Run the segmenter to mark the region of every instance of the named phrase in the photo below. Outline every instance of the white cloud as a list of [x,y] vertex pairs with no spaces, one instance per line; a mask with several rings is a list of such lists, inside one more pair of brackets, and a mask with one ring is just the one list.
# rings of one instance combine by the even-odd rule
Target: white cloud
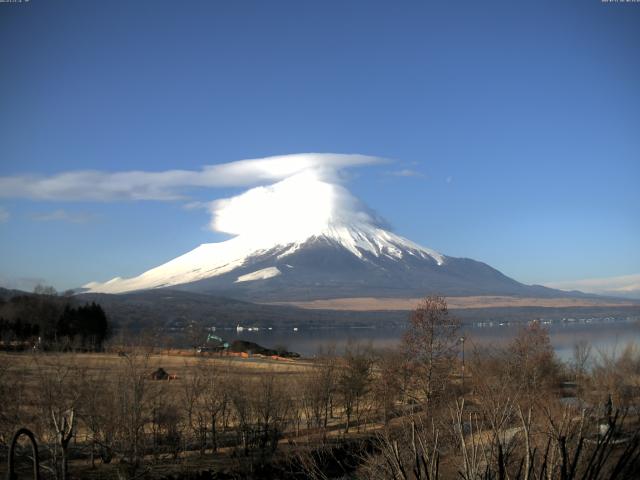
[[221,164],[205,166],[198,170],[171,170],[159,172],[139,171],[112,172],[96,171],[71,171],[49,176],[23,175],[0,177],[0,197],[58,201],[107,201],[130,200],[154,200],[167,201],[185,199],[185,190],[193,188],[232,187],[249,186],[275,182],[289,177],[301,172],[313,170],[321,177],[330,180],[335,180],[343,168],[382,162],[379,158],[361,155],[307,153],[243,160]]
[[556,288],[564,290],[578,290],[586,293],[590,293],[615,296],[621,296],[633,298],[640,298],[640,274],[631,274],[622,276],[584,279],[572,281],[553,282],[545,285],[552,288]]
[[212,215],[211,226],[212,230],[235,235],[246,234],[263,236],[272,233],[280,234],[292,230],[312,233],[318,231],[328,224],[345,223],[349,224],[361,222],[381,225],[380,220],[346,189],[338,183],[324,179],[318,172],[311,170],[297,174],[271,185],[256,187],[236,196],[211,202],[210,211]]
[[4,207],[0,207],[0,224],[3,223],[7,222],[9,220],[10,216],[9,212]]
[[402,169],[389,172],[390,175],[401,177],[426,177],[426,175],[418,171],[412,169],[404,168],[406,169]]
[[190,211],[192,210],[207,209],[209,208],[209,202],[193,201],[182,205],[182,209]]
[[95,219],[95,215],[84,212],[69,212],[63,209],[59,209],[51,212],[39,214],[35,214],[31,216],[32,220],[39,221],[60,221],[72,223],[86,223]]
[[[0,195],[45,200],[109,201],[124,200],[184,200],[188,189],[197,187],[206,188],[241,186],[253,187],[238,195],[210,202],[188,201],[181,206],[186,210],[207,209],[211,215],[209,229],[233,235],[252,234],[261,236],[287,232],[293,229],[313,232],[329,224],[363,222],[387,227],[385,223],[349,192],[342,184],[345,179],[343,170],[349,167],[379,163],[385,160],[363,155],[329,154],[312,153],[279,156],[239,161],[204,167],[198,171],[172,170],[161,172],[147,172],[137,171],[112,173],[91,171],[66,172],[48,177],[0,177]],[[64,221],[78,223],[91,220],[92,216],[59,209],[52,212],[33,216],[37,221]]]

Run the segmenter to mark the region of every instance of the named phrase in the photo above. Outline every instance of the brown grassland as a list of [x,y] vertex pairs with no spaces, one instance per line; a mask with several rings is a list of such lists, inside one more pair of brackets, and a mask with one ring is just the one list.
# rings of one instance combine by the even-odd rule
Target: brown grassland
[[[576,344],[573,361],[563,364],[555,356],[545,329],[535,322],[527,326],[505,347],[469,349],[463,358],[457,320],[449,315],[443,298],[425,298],[412,315],[409,329],[398,350],[377,351],[351,344],[342,355],[329,351],[313,359],[284,360],[253,356],[200,355],[192,351],[162,351],[150,345],[132,347],[111,344],[111,352],[99,353],[50,352],[0,353],[0,475],[6,475],[12,434],[23,426],[36,434],[42,479],[178,479],[249,478],[318,479],[342,478],[387,479],[556,479],[637,478],[640,467],[640,351],[634,344],[615,355],[593,352],[589,344]],[[16,471],[27,478],[31,466],[30,451],[22,440],[15,451]]]
[[[552,307],[556,308],[577,307],[610,307],[633,306],[638,305],[638,301],[620,299],[598,298],[538,298],[503,296],[460,296],[460,297],[447,297],[448,308],[454,309],[496,308],[505,307]],[[270,304],[291,305],[307,309],[362,311],[413,310],[420,301],[420,298],[388,298],[357,297],[353,298],[343,298],[293,302],[274,302]]]

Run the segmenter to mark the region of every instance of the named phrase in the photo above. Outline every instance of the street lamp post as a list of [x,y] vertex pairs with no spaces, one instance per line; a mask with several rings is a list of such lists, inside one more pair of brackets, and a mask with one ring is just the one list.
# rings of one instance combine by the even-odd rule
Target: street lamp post
[[464,397],[465,369],[465,351],[464,347],[465,343],[465,338],[463,335],[460,339],[460,341],[462,345],[462,393]]

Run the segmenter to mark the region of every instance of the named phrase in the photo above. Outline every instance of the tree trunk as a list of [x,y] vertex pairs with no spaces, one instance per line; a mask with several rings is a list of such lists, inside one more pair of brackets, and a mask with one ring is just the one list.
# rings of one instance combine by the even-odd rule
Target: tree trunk
[[68,468],[67,458],[68,454],[68,444],[66,441],[65,444],[61,445],[62,458],[61,461],[61,480],[67,480]]
[[212,415],[212,425],[211,429],[212,437],[212,453],[215,453],[217,450],[217,436],[216,421],[216,417]]
[[249,452],[249,442],[247,429],[243,429],[242,435],[243,441],[244,453],[245,457],[248,456]]

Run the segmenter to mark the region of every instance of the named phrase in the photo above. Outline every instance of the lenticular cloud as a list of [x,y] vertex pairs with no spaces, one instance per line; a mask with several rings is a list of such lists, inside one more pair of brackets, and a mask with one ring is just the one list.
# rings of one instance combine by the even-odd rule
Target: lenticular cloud
[[276,232],[280,235],[290,233],[304,234],[319,231],[329,225],[343,224],[378,223],[364,205],[336,180],[336,171],[321,171],[312,169],[295,174],[272,185],[253,188],[235,197],[215,201],[210,204],[210,211],[212,215],[211,226],[213,230],[234,235],[266,235]]
[[344,168],[380,162],[379,158],[361,155],[305,153],[243,160],[213,165],[207,165],[198,170],[136,171],[110,172],[98,171],[70,171],[48,176],[34,175],[20,175],[0,177],[0,198],[25,198],[37,200],[60,201],[99,201],[104,202],[130,200],[176,201],[188,198],[187,191],[200,188],[237,187],[247,187],[277,182],[304,172],[312,171],[326,179],[335,179]]
[[[315,232],[329,225],[356,224],[383,225],[379,220],[342,185],[343,171],[348,168],[384,162],[381,158],[355,154],[303,153],[244,160],[205,166],[198,170],[137,171],[108,172],[100,171],[68,171],[48,176],[24,175],[0,177],[0,197],[56,201],[182,201],[190,199],[189,194],[198,189],[213,189],[223,187],[248,187],[247,191],[234,197],[217,200],[206,204],[212,216],[210,226],[212,230],[233,235],[268,235],[274,232],[283,234]],[[186,206],[202,205],[199,202],[190,202]]]

